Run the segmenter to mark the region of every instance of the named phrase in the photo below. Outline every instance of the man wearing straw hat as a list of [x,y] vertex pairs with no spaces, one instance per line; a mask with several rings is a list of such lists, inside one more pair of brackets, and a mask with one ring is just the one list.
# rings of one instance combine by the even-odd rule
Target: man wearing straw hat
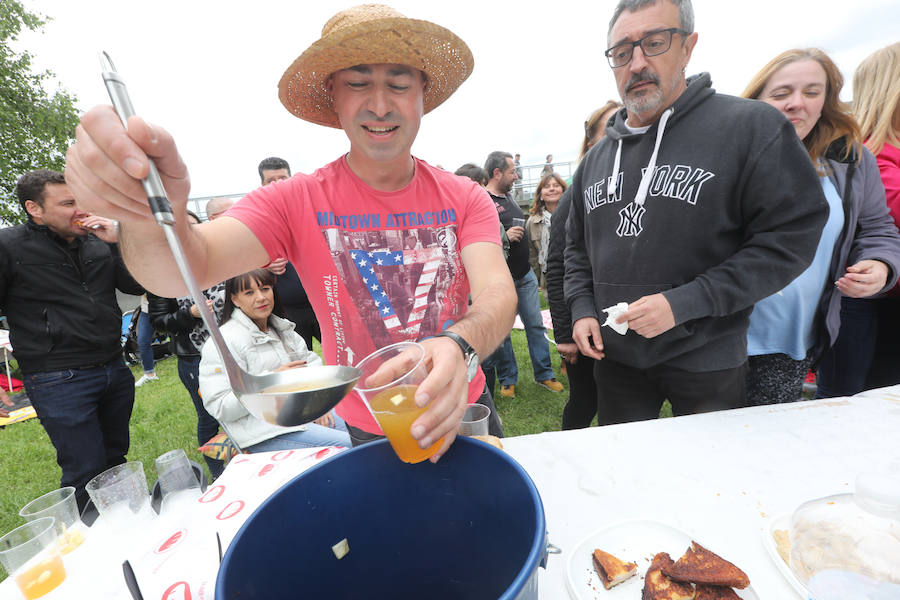
[[[292,114],[316,124],[343,129],[350,141],[350,152],[310,175],[300,174],[253,191],[222,219],[190,228],[183,218],[189,189],[189,176],[169,133],[134,116],[126,133],[111,107],[97,107],[85,114],[67,158],[67,181],[85,208],[121,221],[123,254],[130,269],[152,292],[174,298],[185,291],[162,232],[151,216],[139,179],[149,172],[148,154],[154,157],[176,214],[176,229],[202,288],[267,263],[274,257],[285,256],[296,266],[321,324],[326,364],[354,364],[375,349],[403,340],[424,339],[430,375],[417,389],[416,403],[429,409],[411,425],[411,432],[423,449],[443,437],[443,446],[431,459],[435,462],[451,444],[467,403],[475,401],[483,391],[485,380],[473,361],[490,354],[511,328],[517,298],[500,248],[498,214],[481,186],[431,166],[409,154],[423,115],[444,102],[471,73],[474,62],[468,46],[451,31],[429,22],[407,18],[385,5],[363,5],[339,12],[324,25],[322,36],[288,67],[279,84],[279,99]],[[352,394],[337,407],[358,444],[382,433],[360,400]],[[409,236],[419,238],[413,249],[404,248]]]

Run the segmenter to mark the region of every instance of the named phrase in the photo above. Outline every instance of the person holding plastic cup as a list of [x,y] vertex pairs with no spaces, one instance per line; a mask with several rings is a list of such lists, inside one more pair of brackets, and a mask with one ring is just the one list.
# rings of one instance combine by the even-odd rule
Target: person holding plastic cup
[[[412,424],[411,433],[422,449],[443,440],[431,460],[436,462],[452,443],[467,403],[476,401],[484,392],[484,378],[477,367],[480,356],[489,356],[512,328],[517,296],[500,247],[498,216],[483,188],[412,156],[411,151],[424,115],[444,103],[474,70],[474,59],[468,46],[450,30],[430,22],[408,18],[389,6],[369,4],[342,10],[325,24],[321,38],[289,65],[279,83],[279,99],[292,115],[317,124],[345,130],[350,150],[312,174],[300,174],[253,191],[220,219],[193,227],[184,226],[191,179],[170,133],[134,115],[126,130],[110,106],[95,107],[83,116],[67,156],[67,178],[77,198],[91,211],[120,219],[125,242],[123,255],[132,272],[154,292],[166,296],[183,296],[185,288],[163,233],[152,218],[140,180],[148,175],[152,155],[173,207],[176,232],[201,288],[284,257],[295,266],[322,328],[324,357],[328,364],[352,365],[377,349],[402,341],[422,340],[430,375],[417,388],[415,403],[428,409]],[[378,439],[382,431],[357,394],[350,394],[335,409],[347,423],[354,444]],[[410,237],[418,238],[414,249],[403,247]]]
[[[307,348],[303,338],[295,331],[293,323],[275,313],[281,312],[274,287],[276,276],[266,269],[258,269],[229,279],[225,283],[225,306],[222,313],[221,332],[227,346],[238,365],[247,372],[254,375],[321,364],[321,358]],[[200,393],[206,410],[222,424],[234,443],[247,452],[257,452],[323,446],[350,446],[351,442],[345,430],[333,428],[333,419],[329,413],[313,423],[287,428],[276,426],[255,418],[244,407],[232,391],[219,353],[211,341],[207,340],[203,345],[199,370]]]

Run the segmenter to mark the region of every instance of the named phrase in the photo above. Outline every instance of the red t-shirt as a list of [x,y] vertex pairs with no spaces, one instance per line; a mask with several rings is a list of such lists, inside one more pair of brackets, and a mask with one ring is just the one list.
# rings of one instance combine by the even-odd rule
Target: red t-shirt
[[[342,157],[309,175],[303,174],[254,190],[227,213],[247,225],[267,250],[271,259],[286,257],[296,268],[319,322],[323,338],[323,350],[326,364],[353,365],[375,350],[399,341],[418,340],[434,335],[461,318],[467,312],[469,285],[459,250],[476,241],[500,244],[497,212],[484,189],[470,180],[436,168],[416,158],[414,179],[401,190],[390,192],[375,191],[355,175]],[[374,434],[382,431],[355,392],[339,404],[336,411],[349,424]],[[474,402],[484,390],[484,377],[481,371],[469,385],[469,402]]]

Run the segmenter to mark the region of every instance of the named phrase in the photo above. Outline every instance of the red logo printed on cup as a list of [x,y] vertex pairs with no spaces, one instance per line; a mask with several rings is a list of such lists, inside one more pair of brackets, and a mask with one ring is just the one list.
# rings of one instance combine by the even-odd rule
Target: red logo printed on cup
[[153,551],[157,554],[161,554],[171,549],[181,541],[187,530],[182,529],[171,536],[167,539],[157,548]]
[[236,500],[225,506],[216,517],[217,520],[226,520],[233,517],[238,514],[243,510],[245,503],[241,500]]
[[[163,592],[162,600],[191,600],[192,596],[190,588],[187,582],[183,581],[180,581],[173,584]],[[177,589],[181,586],[181,590]]]
[[269,463],[263,466],[258,473],[257,477],[262,477],[266,475],[270,472],[275,468],[274,464]]
[[225,490],[225,486],[221,485],[215,485],[207,490],[205,494],[197,502],[204,503],[208,503],[213,502],[217,500],[223,495]]
[[291,456],[294,452],[294,450],[290,450],[286,451],[280,451],[276,453],[271,457],[271,461],[276,462],[283,460]]
[[324,448],[315,454],[315,458],[316,460],[320,460],[328,456],[332,449],[328,448]]

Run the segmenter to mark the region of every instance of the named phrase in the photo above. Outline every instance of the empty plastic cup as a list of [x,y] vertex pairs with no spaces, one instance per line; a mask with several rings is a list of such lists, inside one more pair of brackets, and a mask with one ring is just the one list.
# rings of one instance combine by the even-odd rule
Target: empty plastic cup
[[47,493],[33,500],[27,504],[19,511],[19,515],[29,521],[45,517],[55,517],[55,526],[61,553],[67,554],[79,546],[85,540],[85,528],[78,513],[74,487],[65,487]]
[[0,538],[0,563],[16,583],[26,600],[40,598],[60,585],[67,577],[56,540],[55,518],[51,517],[42,517],[19,527]]
[[161,494],[161,501],[160,514],[173,509],[176,505],[181,506],[196,500],[201,494],[200,484],[183,449],[176,449],[165,453],[157,458],[155,462]]
[[470,404],[467,407],[462,420],[459,426],[459,435],[466,436],[484,436],[488,435],[488,421],[490,414],[490,410],[487,406],[480,404]]
[[155,514],[150,505],[150,497],[142,462],[134,461],[118,465],[107,470],[90,480],[85,487],[104,522],[114,529],[120,531],[135,527],[139,527],[153,520]]

